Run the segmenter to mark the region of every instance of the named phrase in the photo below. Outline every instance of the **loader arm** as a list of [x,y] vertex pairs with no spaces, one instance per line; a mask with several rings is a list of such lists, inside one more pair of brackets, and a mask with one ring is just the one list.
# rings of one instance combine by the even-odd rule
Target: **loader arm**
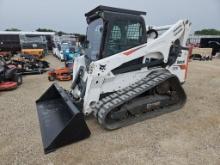
[[[125,63],[141,57],[147,56],[149,54],[156,54],[160,53],[163,57],[164,64],[165,63],[167,63],[169,55],[169,51],[171,46],[176,40],[180,40],[181,41],[180,45],[185,46],[186,41],[189,31],[189,26],[190,26],[188,21],[181,20],[176,23],[176,24],[172,25],[169,29],[160,36],[157,38],[148,42],[147,43],[119,53],[111,56],[107,58],[102,59],[91,64],[92,65],[94,66],[94,73],[98,72],[99,70],[100,65],[105,65],[107,66],[105,72],[101,72],[101,74],[107,74],[114,69]],[[111,65],[107,64],[111,63]]]

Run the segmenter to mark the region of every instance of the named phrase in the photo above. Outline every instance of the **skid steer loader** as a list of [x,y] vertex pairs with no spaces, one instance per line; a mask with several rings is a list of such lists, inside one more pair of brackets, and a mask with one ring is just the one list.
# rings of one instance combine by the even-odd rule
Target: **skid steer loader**
[[189,34],[191,23],[187,20],[181,20],[174,24],[160,27],[146,27],[143,17],[147,13],[138,11],[115,8],[103,6],[102,5],[85,14],[88,23],[87,34],[87,39],[84,45],[85,49],[85,55],[76,58],[74,62],[73,75],[73,80],[70,91],[65,90],[57,84],[53,84],[36,102],[45,154],[48,153],[61,146],[84,139],[90,136],[90,131],[87,126],[84,117],[93,114],[101,126],[108,130],[112,130],[136,123],[146,119],[179,109],[183,106],[186,100],[186,95],[181,85],[185,81],[187,70],[187,48],[185,48],[186,41]]

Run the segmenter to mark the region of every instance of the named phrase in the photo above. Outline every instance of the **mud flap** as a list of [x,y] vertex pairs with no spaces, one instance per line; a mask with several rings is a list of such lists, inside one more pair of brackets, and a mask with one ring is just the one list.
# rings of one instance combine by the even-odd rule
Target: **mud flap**
[[84,116],[65,91],[55,83],[55,84],[51,85],[49,89],[36,101],[37,110],[39,119],[40,126],[43,145],[45,154],[53,151],[62,146],[88,138],[90,136],[90,132],[84,119]]

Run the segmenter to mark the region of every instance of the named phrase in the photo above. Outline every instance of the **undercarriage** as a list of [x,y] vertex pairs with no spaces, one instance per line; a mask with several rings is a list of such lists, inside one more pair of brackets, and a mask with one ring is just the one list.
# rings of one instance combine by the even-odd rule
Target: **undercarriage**
[[97,112],[96,116],[100,124],[106,129],[112,130],[120,128],[128,125],[133,124],[146,119],[152,117],[176,110],[177,110],[183,106],[186,100],[186,96],[184,91],[181,86],[178,79],[173,75],[166,71],[162,70],[151,74],[142,80],[122,90],[113,93],[101,99],[97,104],[95,108]]

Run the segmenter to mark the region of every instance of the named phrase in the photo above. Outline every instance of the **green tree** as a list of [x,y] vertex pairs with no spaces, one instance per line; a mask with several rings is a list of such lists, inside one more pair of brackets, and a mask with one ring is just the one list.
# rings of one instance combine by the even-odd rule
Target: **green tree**
[[214,29],[204,29],[196,31],[195,32],[194,34],[197,35],[220,35],[220,30]]
[[57,31],[59,32],[55,32],[60,36],[67,34],[68,34],[68,33],[61,31]]
[[55,30],[44,28],[39,28],[37,29],[36,30],[36,31],[41,32],[57,32]]
[[20,29],[14,28],[7,28],[9,29],[5,29],[5,31],[22,31]]

